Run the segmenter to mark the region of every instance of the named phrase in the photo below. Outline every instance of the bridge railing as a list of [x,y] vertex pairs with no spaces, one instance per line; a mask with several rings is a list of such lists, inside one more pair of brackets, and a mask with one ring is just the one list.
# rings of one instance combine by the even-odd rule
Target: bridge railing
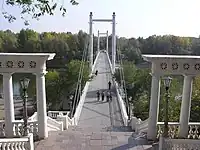
[[119,104],[122,116],[124,124],[126,127],[128,124],[128,117],[125,105],[124,101],[119,93],[119,89],[118,84],[115,80],[114,82],[116,89],[117,97]]

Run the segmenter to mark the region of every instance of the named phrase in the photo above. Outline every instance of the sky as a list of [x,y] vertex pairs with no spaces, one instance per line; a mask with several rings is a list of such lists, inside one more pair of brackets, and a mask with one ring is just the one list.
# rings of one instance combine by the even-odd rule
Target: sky
[[[56,32],[68,32],[77,33],[80,29],[88,33],[89,29],[89,13],[93,11],[93,18],[96,19],[112,19],[112,13],[115,12],[116,14],[116,34],[121,37],[128,37],[126,38],[135,37],[143,37],[145,38],[152,35],[160,35],[171,34],[179,36],[188,36],[199,37],[200,33],[200,0],[78,0],[79,5],[73,6],[67,2],[71,0],[64,0],[66,3],[67,12],[66,17],[62,17],[58,10],[54,16],[48,16],[41,17],[39,21],[35,20],[30,20],[30,24],[28,28],[41,32],[55,31]],[[3,0],[0,0],[0,8],[2,12],[2,8],[3,9],[13,14],[18,18],[14,23],[8,23],[3,17],[0,13],[0,30],[4,30],[9,29],[15,32],[19,32],[23,28],[27,28],[24,24],[20,17],[20,9],[15,7],[8,7],[4,4],[5,5],[1,5]],[[94,22],[93,27],[93,32],[96,36],[98,29],[101,33],[108,31],[111,35],[112,29],[111,23],[100,23]]]

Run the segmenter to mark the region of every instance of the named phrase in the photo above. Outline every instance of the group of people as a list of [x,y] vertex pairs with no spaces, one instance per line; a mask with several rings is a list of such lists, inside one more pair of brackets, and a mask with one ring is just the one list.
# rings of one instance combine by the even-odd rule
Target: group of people
[[[108,89],[109,89],[106,93],[106,99],[107,103],[109,100],[112,101],[112,97],[111,93],[110,89],[111,91],[111,81],[109,81],[108,84]],[[103,91],[100,93],[99,89],[96,94],[97,94],[97,100],[100,101],[100,97],[101,95],[101,100],[104,101],[105,93],[105,91]],[[96,70],[95,73],[96,77],[98,74],[98,70]]]
[[[101,100],[104,101],[105,93],[103,90],[100,94],[100,91],[97,91],[97,100],[100,101],[100,97],[101,95]],[[106,93],[106,99],[107,103],[109,100],[112,101],[112,96],[110,92],[108,90]]]
[[[110,91],[111,87],[111,83],[110,80],[108,83],[109,89],[110,90],[106,92],[106,101],[109,102],[107,101],[112,101],[112,96]],[[100,101],[100,96],[101,94],[101,100],[104,101],[105,93],[103,90],[100,94],[100,91],[98,89],[97,94],[97,100]]]

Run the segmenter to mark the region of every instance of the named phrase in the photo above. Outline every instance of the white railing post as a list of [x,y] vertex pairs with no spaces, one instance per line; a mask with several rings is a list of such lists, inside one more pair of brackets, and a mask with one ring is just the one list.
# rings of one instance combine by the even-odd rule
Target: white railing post
[[33,134],[29,133],[27,137],[28,137],[28,141],[27,146],[28,146],[28,150],[34,150],[34,143],[33,138]]

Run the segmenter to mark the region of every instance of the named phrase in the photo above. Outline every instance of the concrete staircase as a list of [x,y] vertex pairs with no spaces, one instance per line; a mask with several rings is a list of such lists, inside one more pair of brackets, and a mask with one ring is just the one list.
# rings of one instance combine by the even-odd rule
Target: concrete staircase
[[[141,137],[138,137],[131,132],[121,132],[115,128],[112,128],[118,132],[116,132],[111,130],[111,128],[103,129],[102,130],[102,131],[97,130],[97,128],[93,127],[84,127],[84,128],[77,126],[71,126],[68,130],[62,131],[53,131],[49,132],[49,138],[45,140],[41,141],[35,143],[35,149],[38,150],[47,150],[45,149],[52,150],[146,150],[150,150],[153,146],[149,145],[146,139]],[[123,131],[127,131],[129,130],[124,127]]]

